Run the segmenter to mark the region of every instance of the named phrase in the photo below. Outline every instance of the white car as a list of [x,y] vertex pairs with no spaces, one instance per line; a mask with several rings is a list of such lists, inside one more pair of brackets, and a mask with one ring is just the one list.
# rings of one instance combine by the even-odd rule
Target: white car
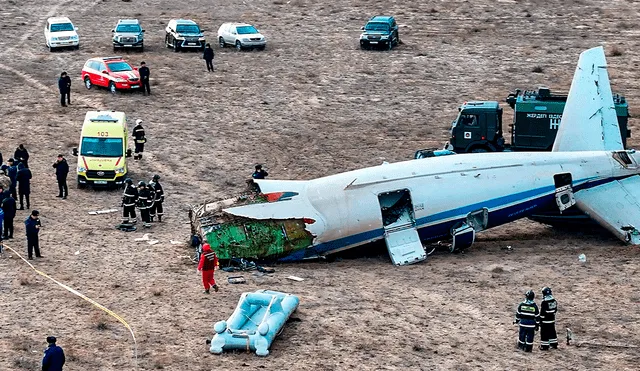
[[77,29],[67,17],[52,17],[47,20],[44,31],[46,45],[52,52],[55,48],[70,47],[77,49],[79,48],[79,37],[77,33]]
[[263,51],[266,46],[266,38],[252,25],[241,23],[223,23],[218,30],[218,37],[219,45],[222,49],[227,45],[233,45],[238,51],[246,48],[256,48]]

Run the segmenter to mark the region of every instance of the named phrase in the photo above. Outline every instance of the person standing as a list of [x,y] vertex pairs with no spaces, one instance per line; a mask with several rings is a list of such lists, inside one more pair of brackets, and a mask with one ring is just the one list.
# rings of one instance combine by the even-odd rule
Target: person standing
[[551,288],[545,286],[542,290],[543,298],[540,307],[540,313],[539,317],[540,327],[540,335],[541,341],[540,350],[548,350],[550,347],[557,350],[558,342],[555,326],[555,322],[557,311],[557,302],[552,295]]
[[29,260],[33,260],[33,253],[35,249],[35,257],[42,258],[40,252],[38,234],[41,227],[41,223],[39,219],[39,214],[38,210],[33,210],[30,216],[25,220],[26,234],[27,238],[28,258]]
[[14,230],[13,223],[16,213],[16,202],[14,198],[9,195],[7,197],[0,201],[0,208],[4,213],[4,222],[3,231],[4,239],[12,239]]
[[[158,222],[162,222],[163,212],[164,192],[162,187],[159,182],[160,176],[156,174],[153,176],[152,180],[149,184],[151,187],[152,192],[154,192],[155,196],[154,203],[153,207],[150,213],[158,218]],[[154,217],[152,216],[152,221]]]
[[13,164],[15,163],[13,158],[9,158],[6,165],[2,165],[0,168],[9,179],[10,181],[9,191],[13,198],[17,200],[17,194],[16,190],[17,182],[17,167]]
[[251,177],[254,179],[265,179],[268,175],[268,171],[267,173],[264,169],[263,171],[262,165],[259,164],[255,166],[255,170]]
[[141,67],[139,68],[139,72],[142,84],[143,95],[149,95],[151,94],[150,89],[150,81],[149,79],[150,75],[150,71],[145,62],[143,60],[141,63]]
[[69,172],[69,166],[63,154],[59,154],[57,158],[56,162],[54,162],[53,166],[56,170],[56,177],[59,190],[59,194],[55,197],[66,199],[68,195],[67,176]]
[[137,220],[135,219],[137,218],[135,208],[137,202],[138,196],[138,192],[136,188],[133,184],[132,179],[128,178],[125,181],[125,188],[123,193],[122,202],[123,209],[122,224],[136,224]]
[[516,313],[516,318],[515,323],[519,323],[519,333],[518,348],[527,352],[532,352],[535,332],[538,328],[538,322],[539,311],[538,307],[534,301],[535,294],[532,290],[528,290],[525,294],[525,300],[519,304]]
[[25,167],[29,168],[28,167],[29,154],[27,150],[22,143],[16,149],[14,153],[14,159],[15,161],[23,163]]
[[213,62],[214,56],[214,51],[211,47],[210,43],[207,43],[203,53],[203,58],[206,62],[206,64],[208,72],[214,72]]
[[198,271],[202,271],[202,280],[204,287],[204,293],[208,295],[211,286],[217,293],[219,289],[214,277],[214,272],[218,264],[218,259],[216,253],[212,251],[209,244],[205,243],[203,246],[203,250],[199,260]]
[[18,191],[20,203],[20,210],[24,210],[24,200],[26,197],[26,204],[28,210],[30,207],[30,181],[32,178],[32,174],[29,168],[25,167],[24,163],[18,163],[17,179],[18,185]]
[[135,146],[135,152],[134,159],[142,159],[142,154],[144,150],[144,145],[146,142],[146,138],[145,131],[141,124],[144,122],[140,119],[136,119],[136,125],[133,130],[133,134]]
[[138,184],[138,200],[137,202],[139,211],[140,211],[142,222],[143,220],[143,226],[147,228],[151,227],[150,222],[149,206],[149,202],[151,195],[149,190],[146,185],[145,181],[140,181]]
[[147,204],[147,208],[149,215],[149,222],[153,222],[154,221],[155,213],[155,189],[154,189],[152,184],[147,182],[146,187],[146,188],[149,194],[149,196],[146,203]]
[[53,336],[48,336],[46,340],[48,344],[48,348],[44,352],[44,356],[42,362],[42,371],[62,371],[65,363],[65,357],[64,352],[62,348],[56,345],[57,338]]
[[[66,74],[68,73],[63,71],[60,76],[58,81],[58,85],[61,97],[60,101],[62,106],[66,107],[68,103],[70,105],[71,78]],[[67,104],[65,104],[66,100]]]

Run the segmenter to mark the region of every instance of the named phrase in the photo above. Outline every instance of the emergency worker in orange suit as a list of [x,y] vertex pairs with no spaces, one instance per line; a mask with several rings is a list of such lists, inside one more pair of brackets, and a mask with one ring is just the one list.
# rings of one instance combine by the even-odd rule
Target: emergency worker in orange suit
[[214,251],[212,251],[210,245],[205,243],[203,246],[198,267],[198,271],[202,271],[202,279],[204,287],[204,293],[209,295],[211,286],[217,293],[219,288],[215,281],[214,275],[214,271],[218,265],[218,258]]

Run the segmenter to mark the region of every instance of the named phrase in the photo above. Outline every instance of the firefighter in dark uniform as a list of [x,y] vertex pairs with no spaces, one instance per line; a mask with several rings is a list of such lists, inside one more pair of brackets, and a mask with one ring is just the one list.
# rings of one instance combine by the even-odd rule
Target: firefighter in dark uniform
[[122,202],[123,209],[122,224],[134,224],[137,222],[136,217],[136,213],[135,209],[138,198],[138,192],[131,179],[127,178],[125,181],[125,188],[123,193]]
[[530,290],[525,293],[525,300],[519,304],[516,312],[515,323],[519,323],[519,333],[518,348],[527,352],[532,352],[535,332],[538,328],[538,322],[539,311],[538,307],[534,301],[535,296],[534,291]]
[[153,207],[151,211],[151,219],[152,221],[154,216],[157,216],[158,222],[162,222],[163,211],[164,193],[162,186],[159,182],[160,176],[156,174],[153,176],[152,180],[149,184],[152,190],[155,194],[155,198]]
[[135,152],[134,159],[142,159],[142,154],[144,150],[144,145],[146,142],[145,131],[141,124],[142,120],[137,118],[136,125],[133,130],[133,134],[135,146]]
[[[8,193],[5,198],[1,194],[0,196],[2,199],[0,202],[0,208],[4,213],[4,222],[3,231],[4,239],[12,239],[14,230],[13,224],[16,213],[16,201]],[[1,192],[1,186],[0,189]]]
[[140,181],[138,184],[138,198],[137,205],[140,212],[144,227],[149,228],[150,226],[150,219],[149,208],[150,204],[149,201],[151,197],[151,193],[148,188],[144,181]]
[[155,213],[155,190],[151,182],[146,184],[146,189],[147,189],[149,193],[149,197],[147,201],[147,207],[149,214],[149,221],[152,222],[154,221]]
[[543,287],[542,292],[543,298],[540,307],[540,316],[539,314],[541,344],[540,347],[541,350],[548,350],[550,347],[557,350],[558,343],[555,325],[555,319],[557,311],[557,302],[552,295],[552,290],[548,287]]

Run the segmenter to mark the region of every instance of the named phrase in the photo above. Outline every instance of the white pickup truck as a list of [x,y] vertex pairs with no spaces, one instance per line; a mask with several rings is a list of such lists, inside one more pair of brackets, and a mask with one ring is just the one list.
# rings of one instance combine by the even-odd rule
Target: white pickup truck
[[47,19],[44,31],[46,45],[51,52],[56,48],[70,47],[75,49],[79,49],[79,37],[77,33],[77,29],[67,17],[52,17]]

